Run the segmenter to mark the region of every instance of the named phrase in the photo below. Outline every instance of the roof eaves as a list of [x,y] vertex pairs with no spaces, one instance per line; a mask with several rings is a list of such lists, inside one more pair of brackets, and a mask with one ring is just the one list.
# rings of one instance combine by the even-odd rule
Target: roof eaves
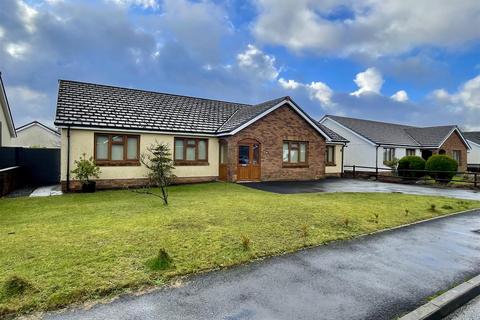
[[3,80],[1,76],[1,71],[0,73],[0,83],[3,99],[4,97],[4,105],[2,102],[2,105],[4,109],[5,116],[7,117],[7,124],[9,128],[10,133],[13,138],[17,137],[14,123],[13,118],[11,111],[3,82]]

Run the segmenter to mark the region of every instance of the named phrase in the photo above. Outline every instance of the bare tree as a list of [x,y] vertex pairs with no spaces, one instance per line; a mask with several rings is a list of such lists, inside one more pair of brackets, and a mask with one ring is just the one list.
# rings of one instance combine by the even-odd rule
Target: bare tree
[[[147,151],[141,155],[141,162],[149,170],[148,177],[151,185],[158,186],[161,190],[161,195],[158,196],[162,198],[165,205],[168,205],[168,186],[172,183],[175,178],[173,171],[174,168],[171,153],[168,144],[160,143],[156,142],[147,148]],[[148,191],[147,191],[144,193],[154,194]]]

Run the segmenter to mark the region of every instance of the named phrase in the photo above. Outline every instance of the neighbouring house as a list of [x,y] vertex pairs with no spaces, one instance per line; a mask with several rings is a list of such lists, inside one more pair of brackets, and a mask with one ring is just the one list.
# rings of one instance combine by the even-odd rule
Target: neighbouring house
[[12,143],[12,139],[16,138],[16,133],[14,124],[6,93],[2,78],[0,72],[0,146],[10,146]]
[[288,97],[284,97],[253,105],[198,98],[102,85],[60,80],[55,125],[61,129],[61,180],[63,190],[77,190],[80,184],[72,179],[70,172],[75,162],[85,153],[88,157],[92,156],[101,169],[101,174],[97,182],[98,188],[108,188],[145,185],[147,170],[141,163],[140,158],[148,146],[156,142],[167,143],[171,148],[178,183],[198,182],[219,180],[235,182],[247,181],[298,180],[320,179],[328,175],[340,175],[343,161],[342,150],[348,141],[333,131],[317,123]]
[[480,131],[476,131],[478,132],[463,132],[463,134],[466,138],[471,148],[472,149],[468,152],[467,159],[468,168],[474,170],[480,170]]
[[352,118],[338,116],[326,115],[319,122],[323,125],[333,130],[350,141],[344,151],[344,161],[346,166],[363,166],[377,168],[388,168],[387,163],[395,158],[399,159],[407,155],[416,155],[426,159],[435,154],[447,154],[459,162],[459,171],[467,171],[467,151],[471,149],[464,136],[457,126],[453,125],[446,126],[420,127]]
[[17,138],[12,140],[12,145],[19,147],[52,148],[60,148],[60,134],[58,131],[51,128],[37,121],[34,121],[17,128],[16,127]]

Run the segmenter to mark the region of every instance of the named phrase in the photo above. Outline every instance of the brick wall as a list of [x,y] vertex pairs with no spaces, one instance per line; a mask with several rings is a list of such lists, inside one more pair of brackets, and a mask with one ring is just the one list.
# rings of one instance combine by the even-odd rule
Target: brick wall
[[[228,144],[228,181],[237,181],[238,142],[245,139],[253,139],[259,141],[261,148],[261,181],[286,180],[311,180],[321,178],[325,176],[325,139],[288,105],[286,105],[277,109],[251,125],[232,136],[225,139]],[[289,168],[283,166],[283,140],[304,141],[308,141],[308,167]]]
[[[98,190],[111,189],[115,189],[136,188],[146,186],[149,182],[147,178],[139,178],[137,179],[100,179],[96,180],[96,187]],[[174,184],[182,184],[195,183],[215,181],[217,180],[217,176],[208,176],[204,177],[176,177]],[[81,191],[81,185],[80,181],[70,181],[70,191]],[[67,182],[62,180],[61,184],[63,192],[66,192]]]
[[461,161],[460,161],[458,170],[461,171],[466,171],[467,169],[467,147],[466,147],[458,133],[458,132],[455,131],[444,143],[440,148],[439,150],[443,149],[444,150],[445,150],[447,155],[451,157],[453,157],[453,150],[460,150],[461,152]]

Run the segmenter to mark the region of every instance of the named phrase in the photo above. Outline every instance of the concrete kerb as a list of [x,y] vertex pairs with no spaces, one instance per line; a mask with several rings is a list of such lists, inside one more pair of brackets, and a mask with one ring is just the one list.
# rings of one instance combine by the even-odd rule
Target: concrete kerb
[[457,309],[477,296],[480,295],[480,275],[479,275],[449,290],[420,307],[404,316],[399,319],[401,320],[428,320],[441,319]]

